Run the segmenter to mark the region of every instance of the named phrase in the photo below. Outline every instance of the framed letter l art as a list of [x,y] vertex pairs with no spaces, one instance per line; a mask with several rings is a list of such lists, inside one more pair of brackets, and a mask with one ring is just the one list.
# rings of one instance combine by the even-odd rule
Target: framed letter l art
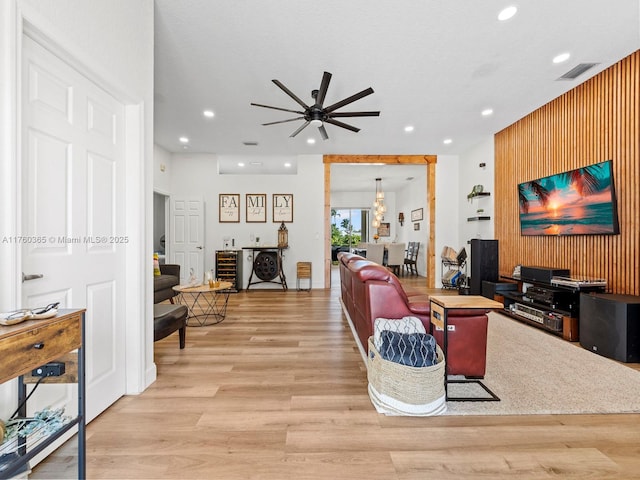
[[240,220],[240,194],[219,194],[219,223],[238,223]]
[[289,222],[293,222],[293,194],[273,194],[273,223]]

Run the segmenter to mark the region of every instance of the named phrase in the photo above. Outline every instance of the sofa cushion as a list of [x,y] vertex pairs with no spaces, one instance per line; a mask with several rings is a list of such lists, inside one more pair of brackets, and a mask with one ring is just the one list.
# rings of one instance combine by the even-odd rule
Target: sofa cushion
[[436,341],[432,335],[424,333],[402,333],[385,330],[381,333],[382,345],[379,351],[382,358],[400,364],[415,367],[428,367],[437,364],[436,353]]

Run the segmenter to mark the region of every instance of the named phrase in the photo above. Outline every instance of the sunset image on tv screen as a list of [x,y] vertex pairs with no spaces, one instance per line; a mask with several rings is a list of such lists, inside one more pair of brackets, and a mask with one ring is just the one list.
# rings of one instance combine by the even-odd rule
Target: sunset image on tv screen
[[612,161],[607,161],[523,183],[518,186],[521,235],[571,235],[594,234],[619,234],[616,202],[612,174]]

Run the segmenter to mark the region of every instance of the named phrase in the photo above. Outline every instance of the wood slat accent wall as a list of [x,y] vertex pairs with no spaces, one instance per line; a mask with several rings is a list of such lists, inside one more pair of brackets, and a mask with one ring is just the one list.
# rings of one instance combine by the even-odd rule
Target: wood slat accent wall
[[[612,293],[640,295],[640,119],[640,50],[591,79],[513,124],[495,135],[495,234],[499,242],[500,274],[510,274],[516,264],[569,268],[572,275],[605,278]],[[556,237],[525,237],[520,235],[517,187],[519,183],[599,162],[612,159],[620,225],[620,235],[595,235]]]

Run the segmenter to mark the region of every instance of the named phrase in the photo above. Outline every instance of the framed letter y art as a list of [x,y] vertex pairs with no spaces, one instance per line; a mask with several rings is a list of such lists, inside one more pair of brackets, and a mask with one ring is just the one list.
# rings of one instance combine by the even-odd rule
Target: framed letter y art
[[273,223],[289,222],[293,222],[293,194],[273,194]]
[[266,208],[266,194],[246,194],[246,223],[263,223],[267,221]]
[[219,194],[219,223],[238,223],[240,220],[240,194]]

